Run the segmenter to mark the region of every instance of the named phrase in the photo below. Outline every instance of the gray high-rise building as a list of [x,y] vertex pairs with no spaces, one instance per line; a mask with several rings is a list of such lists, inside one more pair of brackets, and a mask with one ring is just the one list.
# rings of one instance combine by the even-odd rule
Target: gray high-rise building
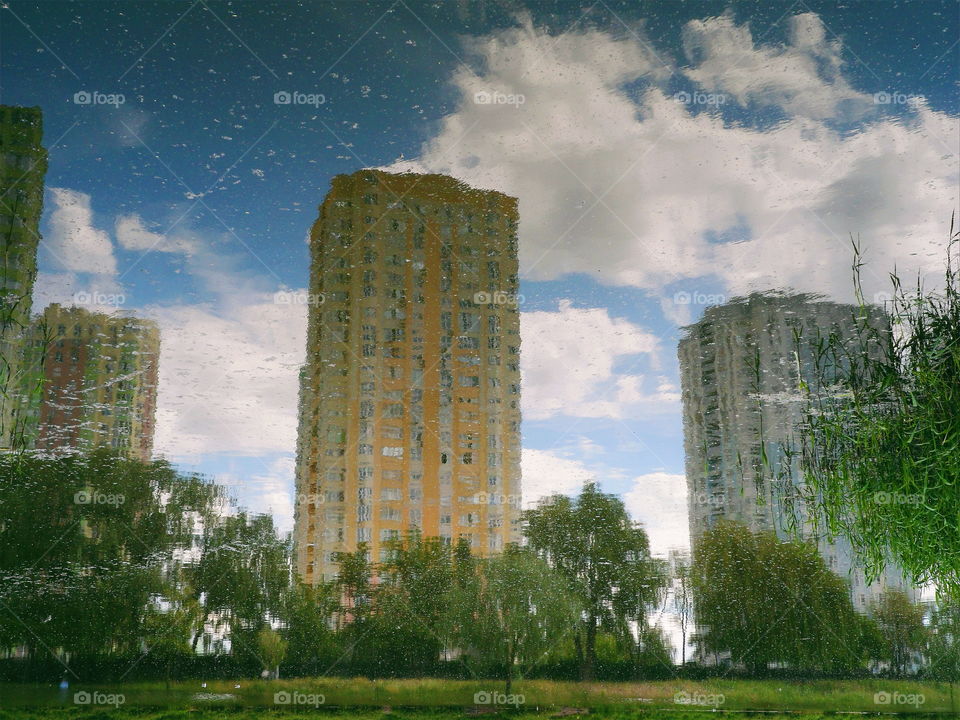
[[[690,533],[693,545],[701,533],[723,519],[742,523],[754,531],[772,531],[782,538],[791,536],[788,510],[779,502],[778,483],[800,483],[798,460],[787,455],[784,448],[797,447],[796,427],[803,417],[804,405],[799,389],[801,382],[813,383],[815,374],[809,339],[834,332],[840,338],[853,338],[855,308],[802,295],[758,294],[708,309],[700,321],[688,327],[679,347],[683,408]],[[858,610],[867,611],[883,590],[893,587],[913,592],[900,569],[891,566],[877,581],[868,584],[847,540],[813,536],[810,522],[799,520],[800,529],[815,541],[829,568],[850,582],[852,600]],[[888,317],[876,307],[870,320],[880,328],[889,327]],[[798,344],[797,333],[804,339]]]
[[33,288],[37,269],[36,261],[47,159],[46,151],[42,146],[42,117],[40,109],[0,105],[0,450],[22,447],[22,391],[31,384],[24,379],[24,364],[22,360],[23,334],[30,321]]

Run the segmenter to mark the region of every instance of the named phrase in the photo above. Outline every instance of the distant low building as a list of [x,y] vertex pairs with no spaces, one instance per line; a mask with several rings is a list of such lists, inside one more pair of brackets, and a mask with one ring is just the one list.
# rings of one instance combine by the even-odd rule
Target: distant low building
[[42,380],[42,397],[31,409],[33,433],[30,443],[34,449],[55,453],[75,450],[87,451],[99,448],[116,449],[135,459],[149,461],[152,456],[155,426],[160,334],[155,324],[144,319],[91,312],[80,308],[65,308],[52,303],[32,324],[29,335],[30,347],[27,353]]

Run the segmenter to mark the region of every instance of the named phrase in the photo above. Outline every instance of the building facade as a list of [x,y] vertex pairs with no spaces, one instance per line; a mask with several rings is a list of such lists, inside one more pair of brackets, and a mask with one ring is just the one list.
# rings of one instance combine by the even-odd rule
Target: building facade
[[30,327],[27,357],[37,368],[36,374],[42,377],[42,393],[38,402],[31,406],[31,446],[37,450],[54,453],[110,448],[145,462],[151,460],[154,440],[160,345],[160,335],[155,323],[142,319],[91,312],[81,308],[66,308],[51,303]]
[[519,538],[520,460],[520,346],[517,283],[517,201],[500,193],[475,190],[446,176],[403,174],[366,170],[334,179],[312,230],[307,359],[301,377],[295,518],[296,563],[299,574],[309,583],[334,578],[338,553],[353,551],[364,543],[373,562],[386,558],[385,544],[416,528],[424,537],[439,537],[450,543],[464,537],[478,555],[490,553]]
[[[804,406],[799,392],[800,382],[815,383],[814,362],[808,340],[831,333],[853,340],[855,308],[802,295],[755,295],[706,310],[703,319],[688,328],[679,346],[690,532],[693,545],[700,534],[723,519],[740,522],[755,532],[772,531],[782,538],[791,537],[790,511],[782,506],[777,486],[783,482],[799,483],[801,476],[797,459],[788,456],[784,449],[799,446],[795,428],[803,418]],[[910,583],[898,568],[890,566],[882,577],[868,584],[847,539],[815,537],[811,523],[800,517],[798,528],[815,542],[828,567],[849,582],[854,607],[866,613],[884,590],[894,588],[914,593]],[[880,329],[890,325],[884,312],[874,308],[872,322]]]
[[24,430],[22,413],[24,380],[21,360],[23,335],[30,322],[33,287],[37,270],[37,253],[47,159],[47,152],[42,146],[42,115],[40,109],[0,105],[0,450],[22,447]]

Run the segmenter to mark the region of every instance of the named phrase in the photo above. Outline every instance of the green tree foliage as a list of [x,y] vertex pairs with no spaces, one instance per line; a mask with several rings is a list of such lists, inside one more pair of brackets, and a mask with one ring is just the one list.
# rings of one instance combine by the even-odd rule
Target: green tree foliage
[[762,673],[773,663],[781,663],[798,670],[841,670],[860,666],[865,659],[864,636],[868,623],[853,608],[845,583],[828,569],[813,545],[796,542],[780,542],[773,533],[752,533],[744,526],[733,523],[722,523],[701,534],[695,543],[692,571],[699,651],[705,654],[729,653],[733,663],[742,664],[757,673]]
[[681,635],[681,665],[686,664],[686,649],[688,636],[693,623],[693,587],[690,556],[686,553],[670,552],[670,572],[671,578],[670,607],[676,619]]
[[443,636],[445,615],[447,611],[453,575],[453,561],[450,547],[438,538],[423,538],[416,532],[411,532],[404,541],[397,541],[388,546],[390,559],[379,567],[381,583],[378,593],[379,619],[391,618],[394,625],[391,632],[394,643],[403,642],[405,649],[404,656],[410,672],[424,672],[434,669],[445,645]]
[[903,591],[889,590],[883,593],[873,609],[873,614],[880,632],[881,641],[876,659],[886,662],[892,676],[902,676],[908,671],[926,647],[928,636],[928,632],[924,622],[924,609],[911,601]]
[[663,564],[650,557],[648,540],[644,530],[631,521],[620,498],[602,493],[593,483],[586,485],[576,500],[557,494],[524,514],[526,533],[531,548],[568,581],[570,590],[586,608],[576,638],[583,679],[592,679],[595,673],[597,633],[602,625],[630,643],[634,643],[633,627],[645,627],[647,613],[656,603],[667,582]]
[[165,670],[166,686],[169,690],[173,669],[178,661],[192,652],[191,640],[202,626],[203,610],[190,588],[178,583],[165,589],[166,596],[159,601],[149,602],[145,609],[143,636],[147,652],[162,663]]
[[337,639],[333,631],[332,621],[339,609],[339,593],[335,583],[323,583],[313,586],[297,581],[284,598],[283,617],[286,625],[285,636],[288,643],[287,660],[305,671],[318,675],[324,674],[339,656]]
[[549,650],[566,636],[576,624],[581,609],[576,597],[570,593],[568,582],[533,553],[511,544],[502,554],[478,562],[473,576],[451,593],[448,619],[451,635],[456,646],[482,668],[502,670],[508,695],[517,672],[528,670],[538,663]]
[[[418,532],[411,532],[403,539],[387,544],[386,550],[389,557],[375,567],[379,583],[369,591],[371,602],[362,619],[362,626],[350,631],[357,637],[352,656],[363,666],[378,675],[392,676],[430,673],[435,670],[444,647],[443,622],[447,611],[452,580],[453,562],[450,547],[437,538],[422,538]],[[349,558],[340,566],[350,573]],[[358,579],[362,586],[362,573]]]
[[138,652],[145,634],[145,607],[166,595],[176,574],[174,552],[190,546],[196,521],[207,514],[217,494],[216,488],[197,477],[180,475],[164,462],[141,463],[104,450],[87,455],[52,458],[30,454],[0,455],[0,606],[0,636],[7,645],[24,645],[30,654],[46,653],[48,649],[72,653]]
[[635,666],[641,673],[648,669],[666,668],[673,669],[672,649],[671,644],[661,627],[645,627],[640,630],[634,655]]
[[286,656],[288,647],[288,643],[279,632],[265,625],[258,632],[256,638],[256,644],[258,655],[264,665],[265,672],[270,674],[274,679],[279,678],[279,666]]
[[343,627],[344,620],[351,619],[354,626],[362,622],[368,613],[371,601],[374,569],[368,557],[370,552],[366,543],[360,543],[353,553],[339,553],[337,560],[339,567],[337,586],[341,594],[342,604],[338,617],[338,629]]
[[960,602],[953,600],[934,605],[930,613],[927,653],[929,660],[928,673],[935,679],[953,682],[960,681]]
[[960,246],[960,236],[951,226],[945,287],[941,292],[905,289],[896,275],[892,275],[894,293],[889,309],[892,329],[878,326],[864,300],[859,281],[860,257],[856,244],[855,287],[859,301],[854,342],[831,333],[811,340],[799,338],[798,345],[810,345],[816,365],[816,382],[805,386],[808,405],[800,455],[806,483],[798,498],[788,497],[788,502],[828,526],[831,532],[848,536],[874,576],[892,559],[913,575],[918,584],[935,581],[941,591],[960,595],[960,298],[955,265],[950,258]]
[[233,516],[224,517],[204,534],[200,557],[195,566],[190,569],[189,578],[198,598],[202,598],[207,621],[219,623],[221,630],[229,631],[235,654],[247,654],[259,658],[257,652],[257,635],[271,618],[282,616],[286,591],[290,585],[289,545],[277,537],[271,515],[251,515],[241,512]]

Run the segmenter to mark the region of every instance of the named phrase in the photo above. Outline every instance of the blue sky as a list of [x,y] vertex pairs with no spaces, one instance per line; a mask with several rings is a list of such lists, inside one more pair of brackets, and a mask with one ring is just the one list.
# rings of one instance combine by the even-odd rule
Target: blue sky
[[[891,267],[936,277],[958,185],[958,16],[953,2],[743,3],[686,2],[476,3],[11,2],[0,11],[0,102],[43,107],[50,162],[36,303],[72,302],[82,290],[123,297],[121,309],[155,317],[164,330],[157,446],[170,460],[228,481],[241,501],[290,525],[297,369],[303,354],[306,307],[276,302],[276,292],[307,285],[307,232],[332,176],[367,166],[443,172],[520,197],[523,332],[525,491],[531,498],[550,490],[573,491],[588,477],[623,495],[660,552],[686,542],[685,489],[676,354],[679,326],[696,319],[706,304],[756,289],[789,288],[848,298],[849,235],[859,233],[868,252],[867,293],[882,293]],[[314,104],[274,104],[281,90],[323,97]],[[80,93],[97,93],[102,104],[83,104]]]

